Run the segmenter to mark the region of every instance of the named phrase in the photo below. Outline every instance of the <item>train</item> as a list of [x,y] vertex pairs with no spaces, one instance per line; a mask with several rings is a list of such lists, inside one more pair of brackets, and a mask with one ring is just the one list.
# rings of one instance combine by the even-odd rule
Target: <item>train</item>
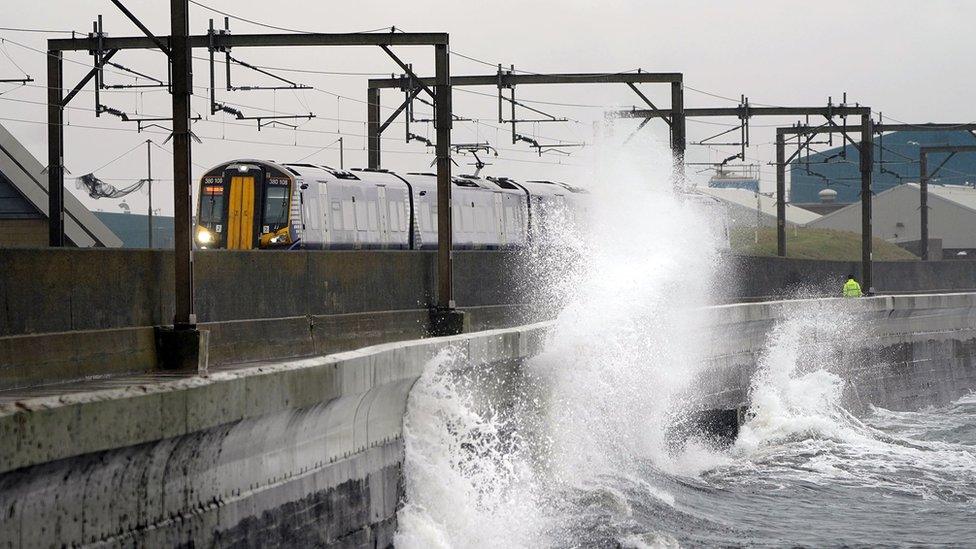
[[[379,169],[341,169],[306,163],[282,163],[251,159],[239,159],[221,163],[205,173],[200,180],[194,237],[197,249],[391,249],[418,250],[438,248],[436,173],[400,173]],[[586,223],[590,198],[587,190],[561,182],[540,180],[518,181],[504,177],[483,177],[476,175],[459,175],[452,177],[453,248],[458,249],[512,249],[546,241],[555,232]],[[702,195],[696,195],[695,201],[708,200]]]

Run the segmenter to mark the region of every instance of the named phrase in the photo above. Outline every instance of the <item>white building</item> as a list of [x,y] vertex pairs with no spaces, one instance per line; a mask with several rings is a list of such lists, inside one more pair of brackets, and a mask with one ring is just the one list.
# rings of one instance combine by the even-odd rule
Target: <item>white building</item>
[[[774,197],[755,193],[746,189],[701,187],[696,190],[720,200],[726,207],[729,214],[729,222],[734,227],[754,227],[758,224],[764,227],[775,227],[777,222],[776,211],[776,201]],[[813,212],[787,204],[786,209],[786,222],[788,226],[803,226],[816,220],[821,216]]]
[[[946,186],[929,184],[928,189],[929,221],[929,239],[941,239],[943,252],[971,251],[976,248],[976,189],[964,186]],[[872,198],[872,219],[874,236],[895,243],[916,242],[920,240],[920,186],[916,183],[907,183],[885,190]],[[824,216],[809,224],[810,228],[819,228],[859,232],[861,224],[861,203],[857,202]]]

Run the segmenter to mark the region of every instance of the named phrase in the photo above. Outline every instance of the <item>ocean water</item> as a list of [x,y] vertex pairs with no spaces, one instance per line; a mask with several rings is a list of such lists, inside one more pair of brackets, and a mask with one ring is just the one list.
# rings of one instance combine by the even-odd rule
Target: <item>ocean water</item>
[[559,312],[545,350],[516,373],[485,372],[447,351],[430,363],[411,393],[405,424],[405,498],[398,516],[397,547],[663,547],[730,546],[973,546],[976,542],[976,395],[946,405],[907,413],[874,408],[856,417],[845,408],[845,352],[852,320],[843,305],[799,309],[769,332],[749,393],[750,415],[733,445],[693,439],[678,447],[668,441],[669,423],[687,407],[685,388],[705,369],[704,309],[724,281],[717,235],[703,229],[714,225],[708,215],[673,193],[667,156],[642,154],[605,153],[592,174],[590,220],[560,231],[561,245],[530,251],[531,273],[558,272],[538,296]]

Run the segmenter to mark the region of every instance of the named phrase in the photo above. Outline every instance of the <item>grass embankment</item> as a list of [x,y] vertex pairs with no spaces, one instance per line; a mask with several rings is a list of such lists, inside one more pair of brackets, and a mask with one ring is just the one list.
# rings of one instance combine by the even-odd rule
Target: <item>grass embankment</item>
[[[821,229],[800,228],[787,227],[787,256],[793,258],[827,260],[861,261],[861,237],[859,233]],[[759,232],[759,242],[755,243],[755,228],[740,227],[732,230],[731,239],[732,250],[746,255],[775,256],[777,249],[776,228],[761,228]],[[914,254],[902,248],[877,238],[873,238],[873,256],[876,261],[908,260],[919,259]]]

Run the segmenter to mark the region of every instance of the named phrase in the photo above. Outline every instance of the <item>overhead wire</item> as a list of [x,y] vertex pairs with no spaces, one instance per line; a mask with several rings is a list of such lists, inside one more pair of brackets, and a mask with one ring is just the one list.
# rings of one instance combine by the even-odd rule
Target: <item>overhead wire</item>
[[[299,33],[310,33],[308,31],[268,24],[215,8],[194,0],[189,0],[196,6],[254,25],[281,31]],[[612,106],[589,104],[531,100],[522,98],[523,102],[575,108],[607,108]],[[319,71],[278,67],[265,67],[269,69],[318,74],[380,75],[386,73],[342,73],[338,71]],[[368,101],[348,96],[316,87],[312,87],[313,90],[333,96],[368,105]],[[497,64],[493,63],[459,52],[451,50],[453,55],[487,66],[497,67]],[[273,110],[237,102],[227,101],[228,105],[268,112],[275,112]],[[693,91],[710,95],[732,101],[737,101],[732,98],[686,86]],[[481,125],[499,130],[504,129],[476,118],[471,120],[474,124]],[[459,88],[464,93],[493,97],[492,94]],[[737,124],[725,124],[717,122],[694,120],[699,123],[732,127]],[[361,32],[374,32],[382,30],[397,31],[397,27],[381,27],[376,29],[369,29]],[[47,55],[50,53],[12,41],[16,45]],[[543,138],[562,143],[570,142],[570,140],[542,136]],[[532,71],[519,68],[514,71],[526,74],[539,74]],[[360,120],[347,119],[337,119],[342,122],[364,123]],[[349,135],[362,138],[361,135],[350,134],[346,132],[327,132],[342,135]],[[626,71],[622,71],[618,74],[634,73],[640,69],[632,69]],[[532,152],[519,149],[512,149],[513,152]],[[579,124],[584,124],[578,120],[573,119],[572,122]],[[19,30],[7,27],[0,30]],[[200,85],[197,89],[209,89]],[[386,107],[380,106],[389,110],[395,110],[391,107]],[[122,73],[117,73],[123,76],[132,76]],[[207,122],[221,122],[206,119]],[[70,33],[73,31],[55,31],[60,32]],[[84,63],[75,62],[81,65],[88,66]],[[330,120],[329,116],[322,119]],[[224,121],[220,123],[228,123]]]

